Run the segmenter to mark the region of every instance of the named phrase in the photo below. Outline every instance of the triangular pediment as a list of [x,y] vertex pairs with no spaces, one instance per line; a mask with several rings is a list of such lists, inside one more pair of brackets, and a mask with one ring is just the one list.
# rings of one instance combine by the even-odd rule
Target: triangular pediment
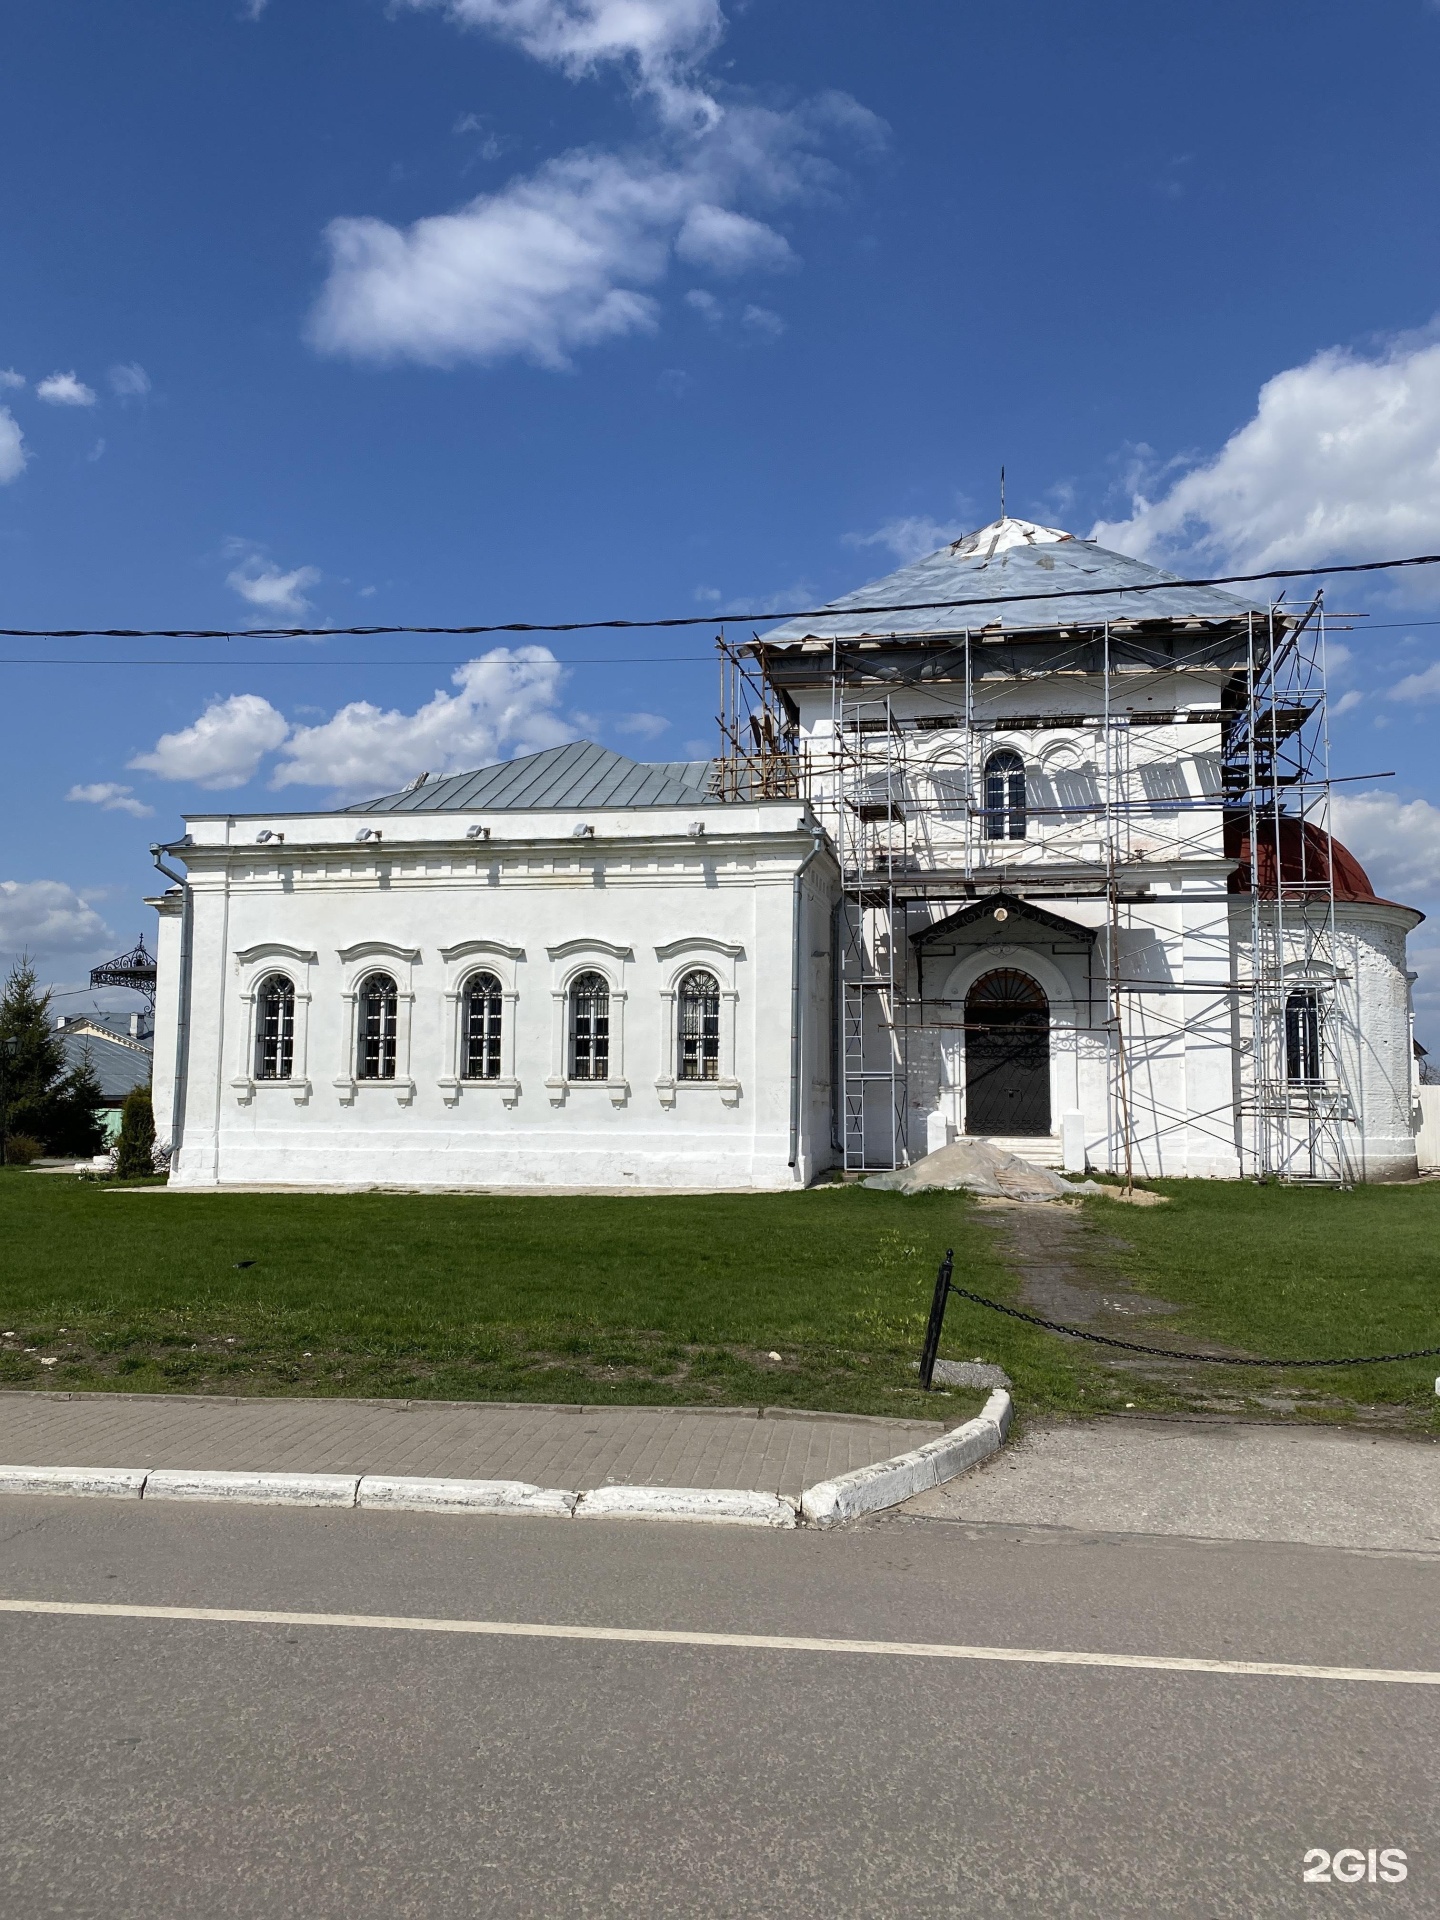
[[[1054,913],[1009,891],[999,890],[985,895],[912,936],[912,944],[919,948],[940,942],[963,930],[975,928],[988,920],[998,937],[1003,932],[1013,935],[1018,928],[1030,926],[1050,933],[1090,942],[1095,939],[1097,930]],[[1006,917],[997,921],[997,912]]]

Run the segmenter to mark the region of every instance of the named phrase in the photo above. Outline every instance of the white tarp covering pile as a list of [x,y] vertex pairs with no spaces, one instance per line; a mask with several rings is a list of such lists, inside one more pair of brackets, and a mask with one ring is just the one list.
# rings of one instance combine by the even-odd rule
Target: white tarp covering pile
[[1034,1165],[981,1139],[961,1139],[931,1153],[909,1167],[869,1177],[865,1186],[908,1194],[933,1189],[963,1189],[979,1195],[1020,1200],[1045,1200],[1105,1191],[1095,1181],[1068,1181],[1055,1172]]

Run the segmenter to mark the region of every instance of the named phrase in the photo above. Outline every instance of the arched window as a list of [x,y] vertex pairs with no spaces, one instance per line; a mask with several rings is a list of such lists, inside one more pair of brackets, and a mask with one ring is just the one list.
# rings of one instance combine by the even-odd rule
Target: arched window
[[295,990],[292,982],[281,974],[272,974],[263,980],[257,994],[257,1015],[255,1077],[262,1080],[290,1080],[293,1070],[295,1003]]
[[494,974],[486,972],[472,976],[466,985],[464,996],[464,1053],[463,1076],[470,1080],[492,1080],[501,1076],[502,985]]
[[370,974],[362,983],[359,992],[359,1021],[357,1078],[367,1080],[392,1080],[396,1072],[397,994],[396,982],[388,973]]
[[985,801],[983,837],[990,840],[1023,840],[1026,836],[1026,780],[1023,760],[1016,751],[1004,748],[990,755],[984,769]]
[[1312,986],[1292,990],[1286,998],[1286,1078],[1291,1083],[1317,1083],[1323,1081],[1320,1035],[1319,994]]
[[718,1079],[720,1011],[720,990],[716,978],[708,972],[695,970],[681,980],[678,993],[678,1078],[685,1081],[712,1081]]
[[570,1077],[575,1080],[606,1080],[609,1076],[609,987],[604,977],[597,972],[587,971],[577,976],[570,989]]

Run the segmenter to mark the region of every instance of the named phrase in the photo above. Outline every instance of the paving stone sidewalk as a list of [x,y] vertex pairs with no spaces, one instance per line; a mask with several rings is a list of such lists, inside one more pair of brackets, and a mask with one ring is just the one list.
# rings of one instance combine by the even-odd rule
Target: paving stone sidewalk
[[1304,1544],[1440,1554],[1440,1441],[1297,1424],[1111,1418],[1089,1423],[1038,1424],[977,1471],[911,1499],[902,1510],[907,1515],[988,1525],[1038,1526],[1075,1533],[1125,1533]]
[[738,1409],[710,1410],[314,1399],[40,1393],[0,1391],[0,1464],[362,1473],[515,1480],[578,1491],[618,1485],[751,1489],[794,1495],[824,1479],[914,1448],[944,1431],[943,1423]]

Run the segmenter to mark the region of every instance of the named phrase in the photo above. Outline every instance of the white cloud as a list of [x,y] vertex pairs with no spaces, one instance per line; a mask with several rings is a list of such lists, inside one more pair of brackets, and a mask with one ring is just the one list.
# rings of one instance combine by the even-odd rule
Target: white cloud
[[0,407],[0,484],[7,484],[17,478],[23,471],[29,458],[25,450],[23,432],[8,409]]
[[686,83],[688,77],[717,43],[725,25],[718,0],[406,0],[414,8],[442,7],[458,23],[483,29],[513,43],[537,60],[560,67],[573,79],[591,75],[607,62],[628,67],[634,85],[652,96],[668,119],[707,118],[714,108],[707,95]]
[[1330,709],[1331,717],[1338,718],[1361,704],[1365,696],[1359,690],[1351,689],[1343,694],[1339,700]]
[[310,611],[311,605],[304,591],[317,584],[323,576],[314,566],[303,566],[286,571],[252,553],[228,574],[226,583],[249,604],[268,614],[298,617]]
[[94,443],[86,456],[87,461],[93,464],[102,459],[106,451],[107,443],[104,437],[99,437]]
[[136,798],[131,787],[111,782],[73,785],[66,795],[67,801],[95,804],[106,810],[125,812],[137,818],[151,817],[155,810]]
[[50,953],[94,948],[114,938],[101,916],[67,883],[49,880],[29,881],[0,881],[0,950],[11,952]]
[[1393,700],[1409,703],[1440,698],[1440,661],[1421,671],[1407,675],[1389,689],[1387,697]]
[[24,376],[12,368],[0,369],[0,389],[9,389],[14,390],[24,388],[26,384],[26,380]]
[[108,378],[113,392],[121,399],[142,398],[150,393],[152,383],[146,370],[137,362],[114,365],[109,369]]
[[696,589],[696,600],[714,603],[718,618],[738,617],[748,614],[772,614],[816,607],[818,590],[813,582],[801,579],[784,586],[767,590],[720,594],[718,590],[707,588]]
[[1440,809],[1423,799],[1404,802],[1389,793],[1369,792],[1353,795],[1336,795],[1332,810],[1333,831],[1362,863],[1379,895],[1407,904],[1440,898]]
[[856,547],[879,545],[887,547],[903,564],[923,557],[954,541],[966,529],[958,523],[943,523],[922,514],[895,518],[868,534],[849,533],[843,536],[844,544]]
[[796,264],[796,259],[786,239],[774,229],[753,218],[706,202],[690,208],[676,238],[675,250],[679,258],[693,265],[705,265],[724,275],[735,275],[752,270],[781,270]]
[[208,790],[238,787],[251,780],[265,754],[278,748],[290,733],[288,722],[267,700],[255,694],[240,694],[213,701],[190,727],[160,737],[153,749],[126,762],[128,767],[174,781],[190,781]]
[[327,230],[331,272],[309,326],[311,341],[323,351],[379,361],[407,358],[442,367],[466,359],[484,362],[518,354],[551,369],[567,368],[573,349],[656,328],[658,311],[653,297],[637,289],[660,280],[667,263],[667,234],[685,213],[686,177],[647,161],[573,154],[454,213],[423,218],[404,231],[374,218],[339,218]]
[[51,404],[76,407],[91,407],[97,403],[97,396],[94,390],[78,379],[72,370],[67,372],[57,372],[40,381],[36,387],[37,397]]
[[765,307],[752,304],[746,306],[742,315],[742,323],[763,338],[778,339],[786,329],[786,323],[780,315]]
[[1129,520],[1098,523],[1091,536],[1106,546],[1144,557],[1182,552],[1245,570],[1349,559],[1386,558],[1435,549],[1440,540],[1440,340],[1408,337],[1369,359],[1335,347],[1273,377],[1261,390],[1254,415],[1213,458],[1183,474],[1154,501],[1136,491]]
[[460,666],[452,676],[455,694],[439,691],[414,713],[380,709],[366,701],[351,702],[323,724],[294,729],[272,782],[273,786],[308,785],[328,787],[345,796],[372,795],[404,786],[422,770],[439,775],[472,769],[510,755],[542,750],[575,737],[575,728],[556,711],[564,670],[546,647],[497,648]]
[[722,317],[722,309],[719,300],[709,291],[702,289],[693,289],[686,292],[684,302],[699,313],[712,325],[719,324]]
[[[841,176],[818,149],[841,139],[853,149],[878,143],[882,124],[847,96],[832,93],[785,112],[748,105],[721,106],[691,81],[724,26],[717,0],[407,0],[411,6],[440,6],[455,22],[488,30],[575,78],[617,61],[662,109],[662,132],[650,147],[627,153],[569,152],[452,212],[426,216],[404,229],[373,217],[339,217],[325,230],[330,269],[306,330],[316,350],[377,363],[406,359],[440,367],[520,356],[551,369],[567,369],[576,350],[657,328],[660,312],[653,293],[676,257],[726,273],[791,266],[795,258],[781,234],[734,204],[744,196],[773,202],[826,195]],[[774,330],[779,317],[750,323]]]
[[666,718],[650,712],[636,711],[623,716],[614,723],[614,731],[624,736],[632,736],[645,740],[653,740],[669,729],[670,723]]

